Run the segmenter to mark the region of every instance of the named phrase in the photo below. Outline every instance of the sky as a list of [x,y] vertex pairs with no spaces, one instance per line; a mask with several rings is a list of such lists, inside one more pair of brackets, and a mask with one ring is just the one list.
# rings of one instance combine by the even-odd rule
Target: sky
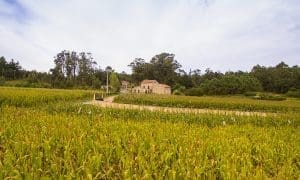
[[135,58],[142,58],[148,61],[155,55],[164,52],[173,53],[184,70],[199,69],[203,71],[207,68],[220,72],[241,70],[248,71],[255,65],[273,66],[283,61],[290,65],[300,65],[300,0],[294,0],[149,0],[4,0],[0,0],[0,55],[9,60],[13,58],[21,63],[22,67],[28,70],[35,70],[47,72],[50,68],[54,67],[53,59],[55,55],[63,50],[69,50],[91,52],[98,65],[103,69],[109,65],[119,72],[132,72],[128,66]]

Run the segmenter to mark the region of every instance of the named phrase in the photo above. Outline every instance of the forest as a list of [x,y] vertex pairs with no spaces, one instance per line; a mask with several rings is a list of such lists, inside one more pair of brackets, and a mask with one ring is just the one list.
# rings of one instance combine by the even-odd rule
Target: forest
[[107,81],[107,74],[109,74],[109,86],[112,92],[116,92],[119,90],[121,81],[127,81],[134,85],[138,85],[143,79],[154,79],[161,83],[171,85],[173,94],[178,95],[192,95],[196,96],[209,95],[248,94],[252,92],[268,92],[282,94],[287,94],[294,97],[299,97],[300,81],[300,69],[298,65],[290,66],[282,61],[275,66],[271,66],[267,67],[259,65],[255,65],[250,72],[239,71],[233,72],[229,71],[224,73],[218,71],[214,71],[208,68],[203,72],[199,69],[192,69],[188,72],[182,69],[181,65],[175,58],[175,54],[163,52],[154,56],[148,61],[141,58],[136,58],[128,65],[132,71],[131,75],[125,72],[118,73],[110,66],[103,68],[95,61],[91,53],[87,52],[79,52],[63,50],[54,57],[53,62],[54,66],[47,72],[41,72],[34,70],[30,71],[22,68],[21,63],[12,59],[9,61],[4,56],[0,57],[0,85],[5,86],[30,87],[47,88],[78,89],[96,89],[105,88]]

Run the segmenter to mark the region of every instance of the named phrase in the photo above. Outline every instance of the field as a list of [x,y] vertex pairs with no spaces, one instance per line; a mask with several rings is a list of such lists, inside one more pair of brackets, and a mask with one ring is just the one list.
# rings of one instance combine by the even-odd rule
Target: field
[[[121,110],[84,105],[80,103],[92,97],[93,91],[76,91],[40,89],[0,88],[0,179],[10,178],[21,179],[39,179],[45,177],[49,177],[53,179],[66,178],[101,179],[123,179],[127,178],[148,179],[181,179],[185,178],[212,179],[251,179],[256,178],[263,179],[267,178],[278,179],[300,179],[300,124],[299,101],[281,102],[277,105],[266,105],[268,111],[278,112],[265,117],[255,116],[244,116],[209,114],[197,114],[156,112],[133,110]],[[263,110],[259,103],[250,105],[256,110]],[[229,102],[225,97],[223,101],[226,107]],[[241,100],[237,103],[243,104]],[[218,102],[221,103],[221,97]]]
[[30,107],[46,105],[66,102],[80,100],[90,99],[92,98],[95,91],[72,90],[68,90],[46,89],[42,89],[24,88],[4,87],[0,87],[0,105],[11,105],[19,107]]
[[201,97],[181,96],[157,95],[133,94],[125,94],[118,96],[115,100],[115,102],[130,104],[149,105],[161,106],[168,107],[193,108],[201,108],[216,109],[233,110],[252,111],[275,112],[300,112],[300,99],[290,99],[283,101],[275,101],[259,100],[251,99],[247,97],[239,96],[229,96],[220,97],[205,96]]

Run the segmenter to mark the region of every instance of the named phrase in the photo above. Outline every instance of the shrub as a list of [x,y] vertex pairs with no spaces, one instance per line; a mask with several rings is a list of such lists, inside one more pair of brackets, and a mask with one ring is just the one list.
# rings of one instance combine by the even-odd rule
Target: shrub
[[173,93],[171,94],[176,95],[184,95],[185,87],[179,84],[176,84],[172,89],[172,90]]
[[254,77],[250,75],[235,75],[229,74],[219,78],[217,78],[203,82],[200,87],[203,89],[204,94],[211,95],[220,95],[237,94],[241,94],[248,91],[261,91],[262,89],[260,82]]
[[287,96],[296,98],[300,98],[300,89],[293,89],[289,90],[286,94]]
[[181,92],[181,91],[177,89],[175,90],[174,90],[172,94],[175,95],[183,95],[185,94]]
[[27,82],[22,82],[15,84],[15,87],[30,87],[30,83],[26,81]]
[[282,101],[287,99],[286,98],[280,95],[276,95],[269,93],[261,93],[259,94],[255,96],[254,95],[254,99],[265,100]]
[[2,75],[0,78],[0,86],[5,84],[5,79]]
[[31,83],[27,81],[23,82],[22,82],[15,84],[15,87],[20,87],[35,88],[51,88],[51,85],[47,83]]
[[256,96],[257,93],[255,92],[248,91],[243,94],[246,96]]
[[204,94],[202,89],[200,88],[192,88],[185,90],[184,94],[188,96],[203,96]]

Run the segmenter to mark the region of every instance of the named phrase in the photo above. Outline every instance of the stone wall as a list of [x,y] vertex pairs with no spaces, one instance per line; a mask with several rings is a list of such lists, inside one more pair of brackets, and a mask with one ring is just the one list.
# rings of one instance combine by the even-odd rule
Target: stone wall
[[141,86],[134,87],[132,90],[132,93],[141,93],[152,94],[150,93],[159,94],[171,94],[171,87],[167,85],[163,84],[159,84],[156,80],[144,80],[143,82],[142,80]]

